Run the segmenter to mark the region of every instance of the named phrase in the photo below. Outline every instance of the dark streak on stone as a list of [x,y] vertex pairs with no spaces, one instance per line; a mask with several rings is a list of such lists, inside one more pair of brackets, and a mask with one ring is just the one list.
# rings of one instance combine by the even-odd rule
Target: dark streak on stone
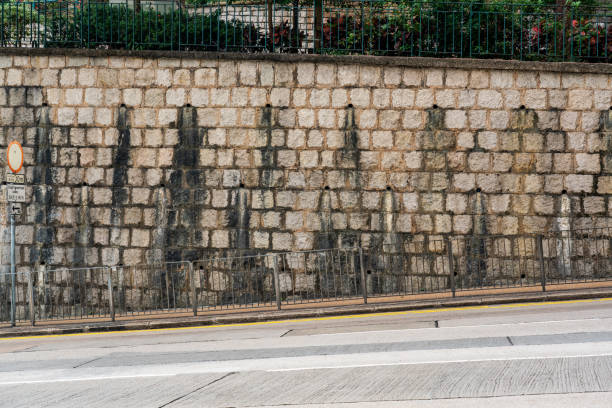
[[200,225],[200,215],[207,192],[203,188],[205,179],[203,171],[199,166],[199,152],[205,136],[205,130],[198,127],[197,112],[196,108],[189,106],[179,107],[178,128],[178,144],[174,147],[173,162],[173,170],[170,175],[167,185],[170,196],[170,204],[168,212],[168,225],[164,249],[166,261],[196,260],[203,258],[203,235]]
[[[345,121],[343,129],[344,133],[344,146],[339,152],[338,167],[345,169],[345,175],[349,182],[355,190],[359,190],[361,185],[360,158],[360,152],[358,134],[358,127],[356,126],[355,111],[354,107],[351,103],[345,110]],[[339,242],[342,247],[352,247],[360,245],[360,235],[357,231],[348,230],[340,234]],[[333,240],[334,243],[339,240],[334,235]]]
[[[30,259],[37,269],[41,263],[49,264],[53,253],[53,244],[55,232],[55,228],[52,224],[53,220],[52,218],[54,198],[52,162],[50,139],[50,132],[51,126],[48,107],[43,107],[38,110],[35,138],[33,149],[34,151],[35,165],[33,171],[33,198],[35,210],[34,218],[35,220],[35,244],[32,248],[30,254]],[[62,131],[67,131],[67,129],[62,129]]]
[[272,173],[275,166],[275,150],[272,144],[273,116],[273,108],[267,105],[267,106],[263,108],[261,118],[261,124],[262,128],[260,131],[264,132],[266,140],[265,146],[261,150],[262,160],[261,187],[266,188],[272,187]]
[[[125,187],[127,183],[127,174],[129,166],[131,138],[130,127],[130,112],[123,104],[118,110],[117,126],[118,132],[118,138],[117,145],[114,150],[112,165],[113,171],[111,205],[111,225],[117,227],[122,225],[123,206],[127,202],[128,196],[128,189]],[[119,262],[122,256],[123,249],[119,246],[119,258],[115,261]]]

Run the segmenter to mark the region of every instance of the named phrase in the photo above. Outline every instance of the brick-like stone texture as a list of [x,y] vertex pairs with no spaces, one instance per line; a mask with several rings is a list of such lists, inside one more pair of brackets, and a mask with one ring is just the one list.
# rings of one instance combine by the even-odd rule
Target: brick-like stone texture
[[[0,145],[15,139],[24,144],[28,202],[18,228],[18,258],[24,268],[44,264],[61,266],[108,265],[201,258],[207,251],[233,248],[267,250],[309,250],[331,245],[377,244],[392,236],[418,238],[426,234],[541,233],[560,228],[559,217],[572,217],[574,225],[609,225],[612,208],[612,77],[604,74],[575,74],[488,69],[422,68],[339,63],[143,58],[136,57],[78,58],[52,56],[44,59],[5,58],[0,69]],[[571,214],[559,214],[565,195],[572,201]],[[0,215],[6,221],[6,205]]]

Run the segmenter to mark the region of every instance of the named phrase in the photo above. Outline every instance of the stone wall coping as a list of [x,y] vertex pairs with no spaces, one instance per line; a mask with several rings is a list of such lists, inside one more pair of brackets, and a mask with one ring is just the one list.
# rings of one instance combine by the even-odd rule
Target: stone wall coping
[[556,72],[602,74],[612,74],[612,63],[554,62],[543,62],[489,59],[445,58],[412,57],[367,56],[361,55],[326,55],[275,53],[202,52],[180,51],[140,50],[117,50],[58,48],[0,48],[0,55],[56,56],[61,55],[92,57],[102,58],[107,57],[166,58],[235,60],[264,61],[295,63],[317,63],[350,64],[420,68],[480,69],[487,70],[537,71]]

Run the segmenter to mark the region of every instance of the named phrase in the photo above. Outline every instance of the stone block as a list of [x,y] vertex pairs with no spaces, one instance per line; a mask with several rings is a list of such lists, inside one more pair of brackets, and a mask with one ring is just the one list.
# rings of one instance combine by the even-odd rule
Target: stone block
[[134,167],[155,167],[156,163],[156,159],[157,153],[156,149],[152,148],[140,148],[136,149],[132,149],[131,156]]
[[591,108],[593,104],[593,90],[585,90],[579,89],[577,90],[570,90],[568,98],[568,109],[575,110],[586,110]]
[[537,73],[533,72],[523,71],[524,72],[518,71],[516,78],[516,84],[517,88],[537,88]]
[[583,198],[583,206],[585,214],[590,215],[601,214],[605,213],[606,209],[605,201],[604,197],[596,196],[592,196]]
[[422,111],[416,110],[407,110],[403,112],[402,121],[402,127],[406,129],[422,129],[424,121],[423,119],[423,115]]
[[576,171],[580,173],[598,173],[601,171],[600,166],[599,154],[576,153],[575,157],[576,161]]
[[342,65],[338,67],[338,81],[340,86],[354,86],[358,85],[359,79],[359,66],[355,65]]
[[57,122],[60,126],[64,126],[71,125],[74,123],[76,116],[76,110],[73,108],[61,108],[57,110]]
[[225,230],[214,230],[213,232],[212,230],[211,242],[211,246],[214,248],[228,248],[229,246],[229,231]]
[[270,102],[273,107],[286,107],[290,105],[290,89],[286,88],[273,88],[270,94]]
[[497,144],[498,137],[496,132],[485,131],[487,132],[479,132],[477,138],[478,136],[478,143],[479,147],[483,148],[483,149],[492,151],[497,149],[498,143]]
[[539,76],[540,86],[542,88],[560,88],[560,81],[561,75],[558,73],[540,72]]
[[303,86],[309,86],[313,84],[314,80],[315,65],[310,63],[302,63],[297,65],[297,79],[298,85]]
[[470,84],[469,84],[471,88],[487,88],[489,85],[489,71],[482,71],[472,70],[470,77]]
[[535,213],[541,215],[551,215],[555,214],[555,201],[553,196],[545,195],[538,195],[533,198],[533,202]]
[[421,89],[416,92],[415,106],[421,108],[431,108],[434,103],[434,95],[433,90],[429,89]]
[[[610,176],[599,176],[597,179],[597,192],[600,194],[612,194],[612,177]],[[589,177],[591,176],[586,176]]]
[[490,111],[490,125],[492,129],[497,129],[501,130],[504,129],[504,130],[508,128],[509,116],[508,111]]
[[[194,73],[194,82],[195,86],[200,87],[213,87],[217,85],[216,81],[216,77],[217,71],[213,68],[203,68],[197,69]],[[223,79],[226,80],[230,80],[224,76]]]
[[461,110],[447,110],[445,116],[445,124],[447,128],[452,129],[462,129],[466,127],[467,119],[467,115],[465,111]]
[[261,86],[265,86],[269,87],[274,85],[274,68],[273,64],[269,63],[259,63],[259,83]]
[[471,232],[472,226],[472,215],[457,215],[453,217],[453,231],[458,234],[467,234]]
[[364,108],[369,107],[370,103],[370,90],[365,88],[355,88],[350,90],[350,102],[356,107],[360,108]]
[[524,102],[525,107],[529,109],[545,109],[546,107],[547,94],[546,90],[538,89],[530,89],[525,91]]
[[257,84],[257,64],[254,62],[239,62],[238,67],[239,81],[241,85],[252,86]]
[[423,152],[414,151],[412,152],[407,152],[403,154],[405,164],[407,170],[414,170],[421,169],[422,165],[423,157]]
[[391,92],[392,106],[396,108],[403,108],[412,107],[414,103],[415,93],[412,89],[396,89]]
[[524,184],[525,182],[525,193],[538,193],[542,192],[543,188],[543,177],[538,175],[527,175],[526,174]]
[[232,86],[236,85],[237,81],[237,74],[236,63],[229,61],[220,61],[218,69],[218,86]]
[[336,69],[335,65],[327,64],[318,64],[316,71],[316,83],[320,85],[334,85],[336,81]]
[[482,90],[478,92],[478,105],[483,108],[496,109],[500,109],[502,106],[502,95],[500,92],[493,90]]
[[562,88],[570,89],[571,88],[580,88],[584,87],[585,83],[585,74],[565,73],[561,76],[562,82]]
[[318,166],[318,161],[319,153],[316,151],[301,151],[300,154],[300,166],[306,168],[313,168]]
[[317,111],[317,123],[320,128],[336,128],[336,111],[331,109],[322,109]]
[[471,173],[459,173],[453,175],[453,187],[455,191],[460,192],[469,192],[475,188],[475,175]]
[[142,90],[138,88],[132,88],[130,89],[124,89],[123,92],[123,103],[128,106],[139,106],[142,102]]
[[315,123],[315,114],[314,110],[310,109],[300,109],[298,112],[298,124],[300,127],[307,128],[313,128]]
[[71,89],[66,89],[64,92],[64,102],[65,104],[70,106],[81,105],[83,100],[83,89],[79,88],[69,88]]
[[401,68],[395,67],[384,67],[383,80],[384,85],[393,87],[397,86],[401,83],[402,79],[402,72]]
[[[185,103],[186,93],[184,88],[173,88],[166,91],[166,105],[175,106],[183,106]],[[146,95],[145,100],[146,102]]]
[[359,82],[361,86],[376,86],[380,84],[381,78],[381,68],[372,66],[361,66],[360,69],[360,82]]
[[447,87],[461,88],[465,88],[468,84],[468,80],[469,72],[464,70],[447,69],[446,74],[445,83]]
[[468,155],[468,165],[471,171],[478,172],[484,172],[489,171],[491,165],[490,162],[491,155],[489,153],[479,152],[473,152]]
[[441,108],[456,108],[456,95],[457,91],[452,89],[437,89],[435,92],[435,101],[437,105]]
[[[578,175],[570,174],[565,177],[565,187],[569,193],[582,193],[580,192],[591,193],[593,190],[593,175]],[[599,177],[598,181],[601,182],[602,177]],[[603,192],[597,191],[601,194]],[[599,184],[598,189],[599,191]]]

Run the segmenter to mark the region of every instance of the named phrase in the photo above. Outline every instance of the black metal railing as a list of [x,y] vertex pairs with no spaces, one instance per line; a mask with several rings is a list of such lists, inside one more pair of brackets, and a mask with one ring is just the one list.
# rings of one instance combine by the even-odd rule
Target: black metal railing
[[545,290],[558,285],[612,281],[612,227],[585,230],[560,231],[542,235],[510,236],[494,235],[438,236],[411,236],[402,238],[388,234],[378,245],[293,252],[275,252],[252,250],[224,250],[200,260],[111,267],[65,268],[17,271],[15,297],[13,301],[10,274],[0,274],[0,322],[10,322],[12,302],[15,306],[15,321],[86,319],[111,319],[148,314],[182,313],[195,315],[200,311],[261,308],[280,308],[290,305],[350,300],[367,302],[369,298],[376,298],[437,293],[452,296],[499,289],[528,288]]
[[355,1],[325,0],[259,0],[255,1],[187,0],[144,1],[140,0],[78,1],[28,1],[6,0],[0,3],[0,47],[49,47],[211,51],[277,52],[481,58],[496,58],[529,60],[610,62],[612,53],[612,6],[588,6],[584,1],[578,6],[562,6],[529,2],[417,1],[404,0],[396,1],[367,0]]

